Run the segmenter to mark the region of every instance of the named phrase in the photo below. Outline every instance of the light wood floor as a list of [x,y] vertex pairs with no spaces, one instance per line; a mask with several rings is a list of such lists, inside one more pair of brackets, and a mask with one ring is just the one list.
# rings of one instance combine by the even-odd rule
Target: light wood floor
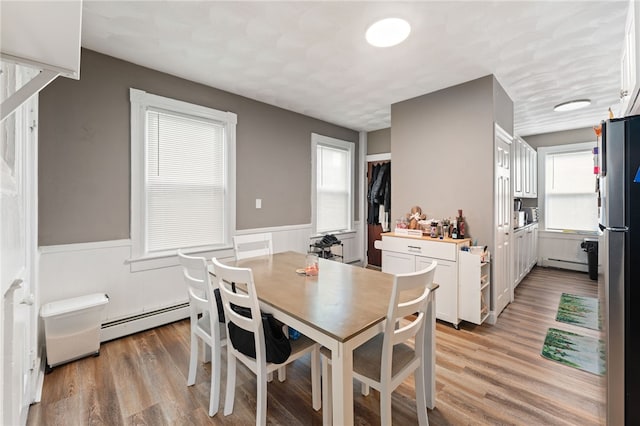
[[[516,300],[500,315],[497,325],[475,326],[464,322],[459,331],[444,323],[437,323],[437,389],[436,408],[429,412],[430,425],[604,425],[605,410],[604,378],[541,358],[540,351],[548,328],[553,327],[595,336],[598,332],[555,322],[555,316],[561,292],[597,297],[597,286],[586,274],[549,269],[535,268],[516,289]],[[78,425],[101,424],[196,425],[203,424],[242,425],[255,423],[255,377],[239,364],[234,414],[223,416],[223,395],[218,415],[208,418],[209,381],[210,377],[209,363],[199,369],[195,387],[186,387],[189,349],[189,325],[186,320],[102,344],[100,356],[87,358],[58,367],[45,377],[41,403],[31,406],[27,425]],[[268,423],[282,425],[321,424],[321,413],[311,409],[309,358],[305,358],[289,366],[286,383],[274,381],[268,385]],[[393,421],[397,425],[417,424],[413,382],[409,379],[396,390],[393,399]],[[374,390],[367,398],[360,395],[358,386],[354,386],[355,424],[379,424],[378,394]],[[223,367],[222,396],[225,388]]]

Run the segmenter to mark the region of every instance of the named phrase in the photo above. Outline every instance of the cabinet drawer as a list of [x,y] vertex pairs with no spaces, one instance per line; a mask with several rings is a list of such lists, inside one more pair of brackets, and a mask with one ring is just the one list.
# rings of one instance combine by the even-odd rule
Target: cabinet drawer
[[456,261],[457,250],[457,245],[453,243],[406,238],[383,236],[383,251],[389,251],[429,257],[453,261]]

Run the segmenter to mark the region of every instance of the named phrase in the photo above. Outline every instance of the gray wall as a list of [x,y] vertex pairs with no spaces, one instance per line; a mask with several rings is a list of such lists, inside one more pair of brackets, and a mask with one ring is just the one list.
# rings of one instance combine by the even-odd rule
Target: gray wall
[[525,141],[535,149],[543,147],[588,142],[596,142],[596,137],[593,128],[589,127],[587,128],[575,129],[571,130],[533,135],[522,137]]
[[396,219],[406,214],[413,205],[419,205],[429,218],[456,217],[458,209],[462,209],[467,222],[467,233],[480,244],[493,247],[493,173],[494,119],[499,120],[502,127],[509,131],[513,129],[513,104],[501,88],[494,88],[497,82],[492,75],[391,105],[392,131],[391,135],[392,171],[392,219]]
[[[237,183],[236,228],[243,229],[311,223],[311,132],[355,142],[357,153],[358,132],[289,111],[83,49],[80,81],[62,78],[57,79],[40,93],[39,112],[39,245],[47,245],[99,241],[129,238],[130,178],[130,115],[129,88],[134,87],[152,93],[238,114],[237,135]],[[255,210],[255,198],[262,198],[262,209]]]
[[381,130],[372,131],[367,133],[367,154],[369,155],[387,153],[391,153],[391,128],[379,129]]

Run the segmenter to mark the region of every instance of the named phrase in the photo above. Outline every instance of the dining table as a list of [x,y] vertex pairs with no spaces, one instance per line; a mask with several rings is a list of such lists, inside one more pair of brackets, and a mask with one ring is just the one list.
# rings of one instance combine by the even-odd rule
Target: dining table
[[[354,421],[353,392],[353,350],[382,331],[388,310],[394,279],[393,275],[375,270],[326,259],[319,258],[317,275],[309,276],[300,273],[305,266],[306,254],[288,251],[276,254],[225,262],[231,266],[248,268],[252,270],[256,291],[262,310],[271,313],[277,319],[331,350],[332,368],[332,417],[334,425],[352,425]],[[432,410],[435,406],[435,291],[439,285],[432,283],[427,302],[424,345],[425,367],[426,406]]]

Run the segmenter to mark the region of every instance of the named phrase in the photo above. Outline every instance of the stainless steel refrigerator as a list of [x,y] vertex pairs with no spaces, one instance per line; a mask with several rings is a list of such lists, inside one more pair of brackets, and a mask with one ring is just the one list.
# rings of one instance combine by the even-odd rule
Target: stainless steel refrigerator
[[600,189],[601,193],[600,228],[602,232],[599,247],[602,270],[600,283],[604,293],[604,301],[601,314],[606,335],[607,379],[607,424],[612,426],[623,425],[640,425],[640,115],[604,121],[599,149],[600,163]]

